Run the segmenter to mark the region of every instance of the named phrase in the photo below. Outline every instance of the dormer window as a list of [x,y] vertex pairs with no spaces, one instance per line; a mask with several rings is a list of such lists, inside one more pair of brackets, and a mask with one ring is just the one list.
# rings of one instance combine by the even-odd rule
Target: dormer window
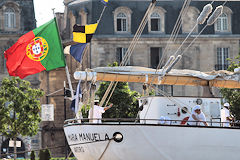
[[231,9],[225,6],[223,8],[223,12],[217,19],[214,25],[215,31],[215,33],[231,33],[232,31],[232,13],[233,13]]
[[113,13],[114,15],[114,29],[115,33],[123,34],[130,33],[131,33],[131,17],[132,11],[127,7],[119,7],[115,9]]
[[228,18],[226,14],[224,13],[221,14],[223,15],[220,15],[216,22],[216,27],[217,29],[215,30],[220,31],[227,31],[228,29]]
[[15,28],[16,26],[16,19],[14,10],[11,8],[7,8],[4,13],[4,20],[5,28]]
[[161,31],[161,19],[160,14],[159,14],[155,12],[153,14],[152,12],[150,19],[151,17],[151,31]]
[[160,6],[156,6],[154,9],[148,17],[148,29],[149,33],[164,33],[165,31],[165,15],[166,11],[161,7]]
[[117,31],[121,31],[126,32],[127,30],[127,16],[123,13],[119,13],[117,16]]

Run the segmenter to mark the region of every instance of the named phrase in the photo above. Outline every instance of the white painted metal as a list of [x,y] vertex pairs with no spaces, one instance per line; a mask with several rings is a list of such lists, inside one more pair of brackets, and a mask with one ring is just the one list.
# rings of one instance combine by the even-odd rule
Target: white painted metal
[[[176,160],[224,160],[228,159],[235,160],[239,160],[240,156],[240,129],[220,128],[192,127],[184,126],[167,126],[144,124],[146,125],[115,125],[99,124],[101,125],[93,124],[77,124],[73,125],[66,125],[64,128],[68,142],[74,154],[78,160],[98,160],[105,149],[109,141],[98,142],[95,140],[104,140],[106,135],[110,138],[112,138],[115,132],[120,132],[123,136],[123,142],[118,143],[113,140],[112,139],[101,160]],[[84,139],[88,133],[91,140]],[[81,144],[79,143],[92,142],[92,143]]]
[[[221,99],[219,98],[208,98],[186,97],[168,97],[170,98],[164,97],[142,97],[139,102],[141,106],[143,104],[142,103],[147,101],[147,102],[144,106],[143,111],[141,111],[140,115],[140,119],[159,119],[161,116],[168,117],[172,120],[182,120],[186,117],[189,117],[193,107],[197,105],[198,100],[201,104],[202,110],[206,117],[207,121],[212,122],[210,121],[215,121],[220,122]],[[159,123],[155,120],[142,120],[141,123]],[[172,124],[180,124],[181,121],[173,121]],[[213,123],[214,126],[218,126],[221,124],[217,123]],[[185,108],[187,109],[187,113],[184,113],[183,110]]]
[[[173,120],[181,120],[190,115],[192,107],[194,107],[197,103],[201,103],[202,109],[205,114],[208,121],[216,122],[220,122],[220,115],[221,103],[220,98],[206,98],[182,97],[174,97],[170,98],[164,97],[142,97],[139,101],[140,106],[144,103],[144,108],[140,115],[140,119],[156,119],[154,120],[141,120],[140,123],[134,124],[115,124],[111,123],[95,124],[90,124],[70,123],[64,126],[64,129],[67,140],[75,156],[80,160],[97,160],[105,150],[102,160],[130,160],[134,159],[141,160],[148,160],[146,159],[157,160],[224,160],[228,159],[235,160],[239,160],[240,156],[240,133],[240,129],[226,128],[220,127],[219,123],[212,123],[213,127],[206,127],[202,126],[198,127],[182,125],[178,121],[174,121],[169,125],[159,125],[157,120],[162,116],[166,116]],[[120,132],[123,136],[123,141],[119,143],[111,140],[108,147],[108,138],[112,139],[114,132]],[[187,113],[183,113],[182,108],[187,107]],[[99,140],[107,140],[103,141],[99,142]]]

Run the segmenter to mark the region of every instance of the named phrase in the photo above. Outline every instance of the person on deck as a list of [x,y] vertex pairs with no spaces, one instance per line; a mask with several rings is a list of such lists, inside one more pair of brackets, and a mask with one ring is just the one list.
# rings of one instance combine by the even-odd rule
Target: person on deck
[[200,105],[196,105],[193,109],[191,114],[188,120],[187,124],[190,125],[198,125],[202,122],[205,126],[209,126],[208,125],[206,121],[206,118],[204,114],[201,110],[201,106]]
[[[99,104],[99,100],[95,100],[94,103],[93,109],[94,108],[92,111],[92,108],[89,110],[88,117],[90,120],[93,119],[92,122],[93,123],[101,123],[102,121],[101,122],[102,116],[102,114],[107,110],[113,106],[113,104],[108,105],[110,106],[104,107],[100,107]],[[92,113],[92,117],[91,119],[91,115]],[[93,111],[93,113],[91,112]]]
[[221,109],[221,122],[223,122],[223,127],[230,127],[230,123],[233,119],[233,118],[230,114],[230,113],[229,109],[230,105],[229,103],[224,103],[223,109]]

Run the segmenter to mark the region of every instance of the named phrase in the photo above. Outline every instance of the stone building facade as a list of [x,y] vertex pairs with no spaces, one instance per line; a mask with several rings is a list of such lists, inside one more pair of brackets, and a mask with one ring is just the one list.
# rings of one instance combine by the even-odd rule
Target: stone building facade
[[[74,71],[78,68],[82,69],[107,66],[115,61],[120,62],[129,46],[136,31],[151,1],[152,0],[110,0],[91,42],[89,45],[88,53],[85,57],[84,63],[81,65],[73,59],[70,55],[66,55],[66,59],[74,89],[78,83],[73,77]],[[155,8],[148,18],[148,22],[139,41],[136,46],[131,57],[128,65],[155,68],[161,59],[165,62],[168,57],[174,53],[195,25],[197,17],[205,5],[212,2],[204,0],[192,0],[186,14],[182,19],[182,25],[178,36],[176,40],[171,46],[167,53],[163,53],[182,7],[184,1],[168,0],[158,0]],[[219,18],[215,24],[206,28],[196,41],[184,54],[182,60],[174,67],[180,69],[190,69],[204,71],[210,71],[214,70],[225,69],[228,65],[226,58],[234,58],[239,54],[240,22],[238,18],[240,11],[237,6],[239,6],[240,2],[229,0],[224,6],[223,14]],[[53,71],[41,73],[27,77],[36,88],[44,89],[46,96],[40,100],[42,104],[47,103],[54,104],[54,122],[41,122],[41,135],[38,135],[41,140],[41,147],[59,147],[51,150],[53,158],[67,155],[69,151],[67,147],[60,147],[66,144],[63,128],[64,119],[74,118],[74,114],[69,107],[71,101],[63,98],[64,81],[67,83],[66,73],[64,68],[59,68]],[[32,3],[32,0],[15,0],[4,0],[0,2],[0,51],[2,52],[14,43],[23,34],[35,27],[35,17],[22,18],[22,14],[32,13],[35,9],[24,9],[27,5]],[[97,0],[63,0],[65,7],[65,12],[56,14],[63,44],[64,46],[72,44],[72,28],[75,23],[83,25],[87,24],[96,23],[103,9],[103,4]],[[9,3],[17,5],[20,9],[15,12],[20,14],[20,21],[12,24],[21,24],[18,27],[5,30],[3,25],[4,9],[2,6]],[[203,96],[203,91],[202,87],[171,86],[158,86],[158,87],[175,96]],[[201,25],[197,25],[192,34],[183,46],[180,51],[185,49],[203,28],[205,24]],[[8,75],[4,67],[5,63],[3,56],[0,59],[0,79]],[[140,92],[142,91],[142,84],[130,83],[131,88]],[[224,3],[224,1],[218,1],[213,3],[214,8]],[[11,14],[11,9],[6,12]],[[19,4],[24,4],[21,8]],[[65,87],[69,88],[68,83]]]
[[[4,77],[8,77],[6,66],[6,61],[4,57],[4,51],[13,45],[18,39],[22,35],[30,31],[36,27],[36,23],[34,11],[33,0],[1,0],[0,3],[0,54],[0,84]],[[23,137],[19,136],[17,140],[22,142],[21,147],[18,148],[18,151],[22,151],[30,149],[39,149],[41,141],[39,134],[33,137]],[[0,147],[1,149],[0,153],[3,154],[8,152],[13,149],[8,146],[9,139],[0,135]],[[38,74],[30,76],[25,79],[30,81],[34,88],[39,88],[40,82],[38,79]],[[27,153],[18,155],[20,157],[28,157]]]
[[[200,32],[206,24],[196,25],[198,17],[204,6],[213,1],[199,0],[195,0],[191,1],[186,13],[181,19],[181,28],[175,42],[171,44],[170,48],[166,53],[164,51],[179,14],[180,14],[184,1],[162,0],[158,0],[154,9],[148,17],[148,21],[141,37],[135,48],[128,64],[132,66],[141,66],[155,68],[160,60],[163,59],[163,63],[174,53],[184,40],[196,24],[194,31],[181,48],[179,54],[183,51]],[[93,38],[90,45],[90,50],[88,60],[88,67],[91,68],[102,66],[107,66],[115,61],[120,62],[130,44],[145,13],[151,1],[137,0],[110,0],[108,6],[104,13]],[[212,26],[207,26],[199,37],[189,49],[185,51],[181,60],[175,67],[178,69],[189,69],[203,71],[208,71],[226,69],[229,65],[226,59],[236,57],[239,53],[239,46],[240,32],[239,28],[240,24],[238,17],[240,13],[237,7],[240,2],[229,0],[223,7],[223,13]],[[97,0],[88,0],[84,1],[76,0],[65,0],[64,27],[63,37],[66,44],[71,43],[72,39],[72,26],[76,23],[84,25],[87,24],[96,23],[104,6]],[[159,86],[157,87],[164,90],[168,93],[175,96],[203,96],[203,87],[173,86]],[[142,90],[142,84],[130,84],[131,88],[140,91]],[[217,6],[221,5],[226,1],[215,1],[213,4],[213,11]],[[218,97],[218,92],[214,90],[214,95]]]

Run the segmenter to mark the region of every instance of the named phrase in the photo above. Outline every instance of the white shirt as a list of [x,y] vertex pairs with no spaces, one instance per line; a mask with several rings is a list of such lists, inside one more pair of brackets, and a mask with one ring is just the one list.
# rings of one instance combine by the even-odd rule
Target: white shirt
[[193,125],[199,125],[200,122],[190,122],[191,121],[197,121],[193,119],[192,115],[195,115],[198,120],[201,121],[206,121],[206,118],[203,112],[202,113],[202,110],[200,114],[198,114],[193,110],[188,120],[189,122],[187,122],[188,124]]
[[171,123],[171,119],[167,116],[163,117],[165,116],[161,116],[159,120],[159,124],[165,124],[170,125]]
[[229,122],[227,123],[223,123],[223,127],[230,127],[230,122],[229,124],[230,121],[226,119],[226,118],[230,116],[229,110],[225,107],[222,109],[221,110],[221,122]]
[[[91,117],[96,120],[93,120],[93,123],[101,123],[102,116],[102,112],[103,114],[105,112],[104,107],[99,107],[101,106],[94,105],[93,116],[94,117]],[[92,107],[89,111],[89,112],[88,118],[92,118],[90,117],[92,111]]]

